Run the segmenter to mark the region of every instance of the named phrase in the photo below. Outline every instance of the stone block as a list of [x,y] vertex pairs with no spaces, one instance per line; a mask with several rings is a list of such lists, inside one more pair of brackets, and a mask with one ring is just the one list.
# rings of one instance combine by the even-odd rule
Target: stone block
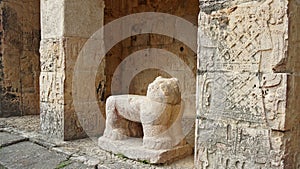
[[[288,33],[286,24],[287,16],[283,11],[286,7],[286,3],[282,1],[251,2],[247,3],[241,3],[238,5],[230,5],[231,1],[226,1],[226,5],[222,6],[222,9],[218,10],[220,6],[216,5],[214,8],[205,1],[204,0],[202,6],[203,10],[199,16],[201,22],[199,30],[201,38],[199,39],[200,47],[199,53],[201,57],[199,62],[201,71],[236,71],[241,72],[245,71],[250,72],[259,72],[270,73],[279,66],[280,62],[285,58],[286,46],[286,37]],[[215,11],[211,11],[213,8]]]
[[[76,112],[65,108],[63,112],[64,113],[63,125],[63,130],[64,134],[63,137],[60,138],[66,140],[70,140],[81,139],[87,137],[87,135],[81,123],[81,120],[82,122],[84,117],[85,119],[89,117],[87,114],[83,114],[83,116],[82,117],[78,117],[78,113]],[[92,122],[94,121],[89,121],[92,123],[89,125],[93,125]],[[65,103],[69,103],[69,104],[71,103],[67,102]]]
[[77,1],[73,0],[64,0],[64,12],[63,10],[64,17],[63,30],[63,36],[68,37],[74,37],[89,38],[97,31],[103,26],[104,12],[104,1],[92,0],[88,1],[80,0]]
[[64,105],[58,101],[53,102],[55,103],[45,103],[41,102],[40,105],[40,119],[41,129],[42,133],[50,137],[59,139],[63,139],[64,137]]
[[63,41],[63,49],[65,53],[66,58],[65,63],[67,71],[67,73],[73,73],[75,65],[77,61],[79,54],[84,47],[84,46],[88,39],[84,38],[72,37],[65,37]]
[[60,0],[48,1],[50,0],[43,0],[39,3],[41,3],[41,12],[42,10],[41,17],[41,35],[42,39],[61,38],[64,34],[64,1]]
[[170,37],[166,37],[161,35],[151,34],[150,35],[150,44],[153,45],[165,45],[172,44],[174,41],[174,39]]
[[265,125],[275,130],[287,130],[291,127],[288,127],[285,121],[286,115],[285,116],[287,105],[287,84],[288,74],[269,74],[243,73],[229,73],[205,73],[200,78],[200,94],[199,107],[201,114],[197,114],[201,117],[212,119],[216,119],[240,121],[248,122],[252,124],[265,126]]
[[[35,88],[31,88],[30,91],[31,92],[27,91],[26,90],[26,94],[24,90],[22,96],[22,112],[23,112],[27,115],[38,115],[40,114],[39,103],[39,92],[36,92],[36,89]],[[33,94],[33,90],[35,92],[37,93],[34,93]]]
[[199,109],[201,113],[198,116],[213,119],[229,119],[239,121],[246,121],[260,124],[264,122],[264,118],[262,97],[262,93],[259,88],[260,86],[258,74],[252,73],[206,73],[200,77],[200,92],[199,94],[200,98],[199,102],[200,104]]
[[121,140],[123,141],[115,140],[117,141],[112,141],[109,139],[105,138],[101,137],[103,138],[99,138],[98,144],[101,148],[114,153],[115,154],[119,154],[126,157],[140,161],[149,162],[147,163],[156,164],[169,163],[174,161],[188,156],[192,154],[193,151],[190,145],[187,144],[182,146],[175,147],[171,149],[152,150],[147,148],[143,147],[143,143],[141,138],[131,138],[127,140]]
[[150,35],[148,34],[143,34],[145,35],[140,35],[132,36],[131,38],[131,42],[130,47],[141,46],[146,46],[150,44]]
[[85,136],[94,137],[101,135],[103,133],[105,126],[105,112],[100,111],[98,102],[80,102],[80,101],[76,103],[76,109],[74,106],[75,103],[71,100],[67,100],[65,105],[65,112],[64,117],[68,120],[65,120],[65,137],[67,140],[70,139],[81,138]]
[[40,79],[40,101],[46,103],[53,103],[56,101],[60,101],[60,103],[63,103],[64,99],[64,82],[65,78],[63,73],[47,72],[41,72]]
[[[93,72],[74,72],[75,74],[74,78],[72,80],[73,80],[72,86],[67,86],[69,87],[73,87],[74,90],[72,91],[75,93],[72,93],[72,98],[65,98],[68,99],[73,99],[78,102],[83,102],[97,101],[94,99],[98,98],[96,96],[96,84],[90,82],[96,81],[95,80],[95,73]],[[71,79],[67,79],[70,81]],[[79,85],[82,84],[84,85]]]
[[57,152],[50,151],[43,147],[33,143],[29,142],[21,142],[23,143],[16,144],[6,147],[2,148],[0,152],[0,163],[7,168],[52,168],[59,167],[61,163],[62,162],[67,160],[67,156],[66,155],[55,153]]
[[4,147],[14,144],[19,142],[26,141],[26,138],[25,138],[21,136],[16,135],[7,133],[5,132],[0,132],[0,146],[1,148]]
[[65,54],[63,50],[63,44],[62,39],[52,39],[50,40],[42,40],[41,43],[40,50],[41,56],[40,60],[41,64],[41,71],[44,72],[63,72],[65,68]]
[[249,127],[247,123],[232,123],[229,121],[223,121],[203,119],[200,119],[196,121],[198,125],[196,149],[195,164],[198,168],[235,168],[233,167],[242,168],[278,168],[283,167],[283,159],[282,159],[284,151],[281,147],[284,135],[277,135],[268,129],[258,127],[254,128]]

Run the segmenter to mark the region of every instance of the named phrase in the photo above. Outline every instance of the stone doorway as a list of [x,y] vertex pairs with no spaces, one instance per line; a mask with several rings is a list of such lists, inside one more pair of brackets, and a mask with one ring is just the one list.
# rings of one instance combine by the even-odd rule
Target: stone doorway
[[[116,45],[106,54],[106,57],[98,67],[96,79],[90,76],[90,69],[92,63],[84,60],[87,65],[86,69],[80,70],[76,72],[86,76],[83,78],[74,79],[74,69],[78,60],[78,56],[83,47],[91,39],[91,36],[103,26],[117,19],[130,14],[145,12],[156,12],[167,13],[185,19],[197,27],[199,10],[199,2],[195,0],[188,2],[177,0],[172,2],[148,1],[102,1],[94,0],[87,3],[76,2],[72,1],[59,2],[41,1],[42,22],[41,59],[43,63],[41,69],[41,107],[41,126],[43,133],[52,137],[67,140],[71,140],[86,137],[88,131],[91,135],[99,137],[102,133],[100,125],[103,125],[101,115],[98,111],[98,106],[104,113],[105,102],[108,96],[112,94],[111,87],[113,75],[117,67],[130,55],[144,49],[153,48],[167,51],[174,54],[180,60],[187,65],[193,74],[193,78],[196,82],[196,71],[197,55],[188,46],[173,38],[155,34],[144,34],[130,37],[121,41]],[[129,93],[117,93],[120,94],[135,94],[144,95],[148,84],[158,76],[170,77],[171,75],[166,72],[159,69],[153,69],[149,68],[139,72],[129,83]],[[192,145],[195,138],[194,133],[194,129],[196,110],[194,110],[189,117],[185,118],[184,123],[192,127],[185,129]],[[73,82],[76,81],[87,81],[86,85],[80,85],[80,91],[84,96],[74,100]],[[191,93],[196,94],[196,83],[190,85],[186,85]],[[185,77],[180,68],[175,70],[183,79]],[[81,107],[78,109],[74,108],[75,102],[79,103]],[[98,100],[94,101],[90,96],[94,96],[96,92]],[[195,43],[197,35],[195,32]],[[96,101],[96,108],[93,106]],[[122,84],[120,80],[117,84]],[[184,83],[184,79],[180,82]]]
[[[165,50],[174,54],[188,66],[192,71],[196,81],[197,59],[197,54],[193,52],[190,48],[183,43],[171,37],[155,34],[142,34],[140,35],[132,36],[120,42],[111,49],[106,55],[105,61],[100,65],[98,72],[103,72],[105,74],[98,73],[97,80],[98,80],[97,89],[98,99],[102,112],[105,112],[105,100],[114,92],[117,94],[125,94],[146,95],[148,84],[152,82],[156,77],[160,76],[168,78],[172,76],[165,71],[153,68],[145,69],[134,76],[131,80],[127,92],[120,90],[113,91],[112,87],[121,89],[125,79],[127,78],[120,78],[118,82],[112,85],[112,80],[118,66],[125,60],[133,54],[146,49],[151,48]],[[184,19],[196,26],[198,25],[199,1],[195,0],[190,1],[176,0],[172,1],[172,3],[168,2],[164,2],[156,0],[152,1],[147,0],[131,1],[116,0],[118,1],[105,0],[104,25],[105,25],[122,17],[133,14],[144,12],[158,12],[170,14]],[[196,114],[196,110],[194,110],[188,115],[184,116],[183,123],[184,128],[188,141],[192,145],[194,145],[195,135],[195,128],[194,126]],[[182,86],[187,89],[196,93],[196,82],[195,84]],[[176,70],[170,70],[175,72],[184,79],[185,74],[178,69]]]

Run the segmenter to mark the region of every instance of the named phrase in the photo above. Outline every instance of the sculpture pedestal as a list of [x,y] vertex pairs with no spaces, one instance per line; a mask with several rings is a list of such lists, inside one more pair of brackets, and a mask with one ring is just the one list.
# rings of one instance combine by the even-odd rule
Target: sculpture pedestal
[[121,154],[131,159],[137,160],[140,161],[146,161],[152,164],[156,164],[169,163],[174,161],[188,156],[192,154],[193,150],[191,146],[187,144],[183,146],[178,146],[171,149],[161,150],[157,150],[147,149],[143,147],[142,138],[131,138],[124,140],[111,140],[105,137],[100,137],[98,141],[98,145],[103,149],[111,152],[115,154]]

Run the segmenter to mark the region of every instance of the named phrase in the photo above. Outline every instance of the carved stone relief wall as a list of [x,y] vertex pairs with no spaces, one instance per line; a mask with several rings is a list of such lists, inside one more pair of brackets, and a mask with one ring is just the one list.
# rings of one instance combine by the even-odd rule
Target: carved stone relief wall
[[[295,46],[289,41],[294,38],[299,40],[299,35],[289,29],[294,21],[288,18],[288,12],[293,13],[297,19],[300,15],[294,13],[298,8],[295,4],[285,1],[270,0],[254,1],[214,1],[200,0],[201,11],[199,15],[199,25],[198,76],[197,93],[198,97],[197,138],[195,163],[197,168],[279,168],[297,165],[297,160],[290,158],[300,152],[299,141],[286,141],[292,138],[299,138],[299,113],[295,113],[300,109],[290,106],[295,104],[296,95],[290,92],[295,92],[297,87],[297,75],[289,66],[294,58],[288,46]],[[293,151],[287,151],[286,147],[294,147]]]

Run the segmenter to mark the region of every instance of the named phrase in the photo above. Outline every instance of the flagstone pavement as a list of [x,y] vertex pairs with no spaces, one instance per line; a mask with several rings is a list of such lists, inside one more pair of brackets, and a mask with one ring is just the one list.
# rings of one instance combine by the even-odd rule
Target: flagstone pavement
[[23,116],[25,117],[0,118],[0,169],[62,169],[60,168],[69,169],[143,169],[141,168],[150,169],[193,169],[193,155],[181,160],[168,165],[152,165],[141,162],[131,160],[124,157],[112,154],[101,149],[97,145],[97,138],[89,138],[72,141],[58,141],[53,139],[47,138],[39,132],[39,116]]

